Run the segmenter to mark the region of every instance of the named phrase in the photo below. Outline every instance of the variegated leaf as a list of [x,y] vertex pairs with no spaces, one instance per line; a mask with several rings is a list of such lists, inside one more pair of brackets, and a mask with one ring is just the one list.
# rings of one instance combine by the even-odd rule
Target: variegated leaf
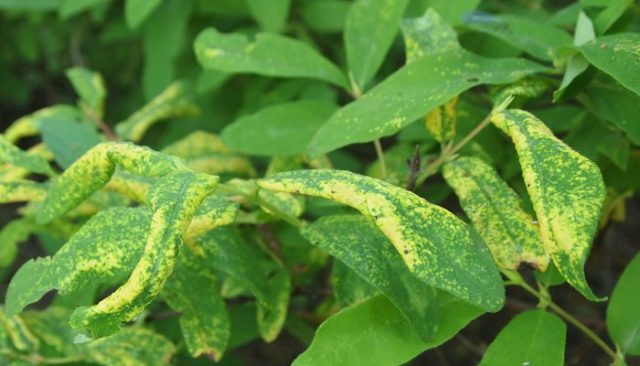
[[26,169],[32,172],[44,174],[51,174],[52,170],[48,162],[42,156],[30,154],[20,149],[11,143],[2,135],[0,135],[0,163],[8,163],[8,164]]
[[447,162],[443,168],[443,174],[446,181],[454,190],[459,198],[462,207],[473,223],[475,228],[487,244],[498,266],[507,269],[517,269],[521,263],[528,263],[540,271],[545,272],[550,258],[545,254],[539,230],[532,217],[522,209],[519,196],[504,182],[493,168],[478,158],[472,157],[463,157]]
[[161,290],[174,268],[179,249],[188,226],[204,198],[214,191],[218,182],[217,177],[183,171],[171,173],[163,177],[150,189],[147,203],[153,212],[151,219],[143,253],[126,283],[125,283],[114,292],[94,306],[78,308],[71,316],[70,324],[74,327],[88,329],[92,335],[100,337],[116,332],[122,322],[131,320],[142,312]]
[[85,355],[85,359],[89,362],[107,366],[162,366],[169,365],[171,357],[176,351],[175,346],[168,340],[162,336],[147,329],[138,328],[136,329],[125,329],[118,333],[111,336],[90,342],[83,347],[81,352]]
[[458,100],[457,96],[437,107],[427,114],[425,120],[425,127],[436,140],[441,143],[446,143],[450,141],[455,137],[456,129],[456,116],[457,114],[456,109]]
[[404,264],[401,258],[387,239],[368,219],[361,216],[349,215],[325,216],[309,226],[302,229],[302,234],[312,243],[327,251],[352,269],[360,276],[383,293],[398,309],[413,327],[417,334],[424,340],[429,341],[437,332],[437,303],[436,290],[414,277]]
[[405,45],[405,51],[408,64],[409,63],[427,54],[432,54],[440,52],[459,49],[460,47],[455,30],[432,8],[428,8],[423,16],[416,18],[407,18],[402,20],[401,24],[401,28]]
[[596,231],[605,194],[604,184],[598,166],[572,149],[554,136],[544,123],[531,114],[521,110],[507,110],[492,116],[492,122],[512,138],[518,155],[525,183],[536,213],[545,250],[565,279],[588,299],[598,300],[587,284],[583,268],[589,252],[593,236]]
[[27,180],[8,181],[0,181],[0,203],[20,202],[31,201],[42,201],[47,194],[47,189],[43,184]]
[[40,211],[37,216],[37,221],[45,223],[65,213],[79,204],[94,192],[104,186],[115,172],[116,167],[120,167],[127,171],[137,175],[146,176],[158,176],[165,175],[171,172],[184,169],[183,164],[177,159],[157,152],[148,148],[134,145],[130,143],[123,143],[107,142],[95,146],[69,167],[52,185]]
[[281,173],[257,182],[262,188],[280,192],[298,193],[327,198],[355,208],[374,221],[395,247],[412,273],[426,283],[449,292],[462,299],[490,311],[497,311],[502,307],[504,299],[504,290],[500,276],[494,264],[489,251],[478,235],[453,214],[441,207],[432,204],[411,192],[379,180],[344,171],[334,170],[303,170],[293,172]]
[[10,142],[14,143],[22,138],[37,135],[39,132],[39,127],[41,123],[46,123],[46,120],[50,118],[58,118],[70,120],[78,120],[82,118],[82,112],[77,108],[72,106],[60,104],[40,109],[28,115],[22,117],[13,122],[4,133],[5,138]]

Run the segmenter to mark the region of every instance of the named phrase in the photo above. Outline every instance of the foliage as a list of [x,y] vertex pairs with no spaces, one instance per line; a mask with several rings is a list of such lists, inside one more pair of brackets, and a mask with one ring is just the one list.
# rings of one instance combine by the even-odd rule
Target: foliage
[[[0,315],[0,364],[199,365],[214,362],[226,365],[253,364],[238,351],[242,345],[281,342],[287,333],[296,339],[282,360],[262,358],[260,364],[329,365],[384,365],[415,364],[464,330],[491,325],[491,316],[503,327],[480,333],[489,344],[453,362],[486,365],[539,365],[588,364],[570,344],[572,335],[587,338],[598,350],[592,362],[622,365],[640,355],[639,309],[640,256],[623,258],[626,266],[614,290],[594,280],[587,261],[609,226],[625,219],[625,203],[640,186],[640,120],[640,5],[629,0],[561,2],[557,1],[331,0],[124,0],[0,0],[0,30],[7,40],[0,45],[3,86],[0,101],[4,132],[0,137],[0,203],[7,204],[0,233],[0,277],[8,284]],[[574,314],[575,302],[607,310],[602,329],[593,329]],[[526,292],[538,305],[520,301]]]

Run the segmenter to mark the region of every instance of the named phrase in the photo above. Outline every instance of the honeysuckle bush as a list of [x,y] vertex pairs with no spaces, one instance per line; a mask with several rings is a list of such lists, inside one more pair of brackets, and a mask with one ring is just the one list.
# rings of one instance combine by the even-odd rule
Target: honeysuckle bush
[[[125,0],[0,0],[2,90],[0,95],[6,127],[0,139],[0,199],[10,217],[0,231],[0,271],[8,285],[0,316],[0,364],[47,364],[161,365],[242,364],[238,348],[255,339],[275,343],[284,332],[297,339],[294,365],[401,365],[444,344],[473,322],[489,329],[493,322],[482,314],[503,312],[510,295],[523,301],[488,346],[465,358],[439,362],[488,365],[630,364],[640,352],[640,256],[629,257],[613,291],[591,284],[585,267],[595,237],[614,221],[625,221],[625,204],[639,186],[640,6],[630,0],[535,1],[345,0]],[[606,311],[606,318],[588,322],[575,313],[575,303],[553,299],[570,292]],[[590,359],[566,345],[567,330],[593,347]],[[30,250],[23,242],[38,242],[39,251]],[[277,364],[264,357],[259,364]]]

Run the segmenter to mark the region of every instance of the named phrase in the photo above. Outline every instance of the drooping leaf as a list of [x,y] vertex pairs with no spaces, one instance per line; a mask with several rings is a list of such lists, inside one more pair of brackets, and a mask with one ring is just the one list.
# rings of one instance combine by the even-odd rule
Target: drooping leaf
[[352,81],[356,90],[364,90],[367,84],[375,75],[382,63],[398,31],[401,18],[409,0],[356,0],[352,5],[347,15],[344,33],[347,61]]
[[129,28],[134,29],[138,28],[151,13],[161,4],[163,0],[126,0],[125,5],[125,19]]
[[43,200],[47,193],[46,188],[43,184],[27,180],[6,181],[0,181],[0,203],[20,202],[29,201],[38,201]]
[[499,15],[486,20],[481,17],[482,21],[473,21],[479,18],[473,18],[465,25],[474,30],[486,33],[496,37],[541,60],[553,60],[558,58],[557,48],[572,45],[572,37],[565,31],[547,22],[543,22],[531,19],[532,18],[513,15]]
[[302,234],[312,243],[327,251],[352,269],[368,282],[380,290],[396,307],[408,321],[421,339],[428,341],[432,339],[437,331],[437,299],[435,289],[418,280],[407,268],[401,258],[381,232],[366,218],[351,215],[325,216],[311,225],[302,229]]
[[279,270],[269,280],[260,266],[261,258],[242,238],[236,230],[229,228],[219,228],[199,237],[196,241],[204,251],[206,257],[211,259],[206,262],[214,269],[225,273],[241,283],[255,295],[258,306],[257,320],[261,336],[267,341],[273,341],[282,328],[286,315],[289,297],[289,281],[287,273]]
[[640,63],[638,60],[638,48],[640,48],[640,33],[619,33],[614,35],[599,37],[586,43],[580,47],[581,52],[591,64],[611,76],[624,86],[640,96]]
[[405,45],[405,51],[407,58],[407,64],[425,55],[430,54],[447,51],[452,51],[460,48],[455,30],[436,12],[432,8],[428,8],[423,16],[416,18],[402,19],[401,27]]
[[201,65],[205,68],[237,73],[252,73],[262,75],[278,77],[292,77],[311,78],[324,80],[342,87],[347,87],[345,77],[337,67],[309,46],[297,40],[275,34],[265,33],[258,33],[252,43],[245,35],[236,33],[230,34],[222,34],[212,27],[201,32],[196,39],[194,45],[196,56]]
[[640,355],[640,315],[637,310],[638,308],[638,292],[640,289],[640,255],[636,255],[633,259],[627,266],[618,281],[611,296],[607,310],[607,328],[609,333],[620,349],[623,354],[636,355]]
[[604,186],[599,168],[592,162],[572,149],[554,136],[544,123],[529,113],[519,110],[508,110],[492,115],[492,122],[513,139],[529,195],[536,213],[545,250],[565,279],[584,296],[592,300],[597,300],[586,281],[583,267],[589,252],[593,236],[596,230],[605,194]]
[[52,171],[46,159],[38,155],[32,155],[20,149],[11,143],[2,135],[0,135],[0,163],[7,163],[17,167],[21,167],[33,172],[45,174],[50,174]]
[[108,142],[97,145],[75,162],[58,178],[53,183],[45,200],[37,216],[37,222],[46,223],[70,210],[78,205],[90,195],[105,185],[114,173],[117,165],[127,171],[138,175],[151,177],[165,175],[173,171],[182,170],[183,167],[179,160],[147,148],[134,145],[130,143],[120,143]]
[[335,365],[340,366],[359,365],[382,366],[403,364],[424,351],[438,346],[451,338],[471,321],[483,312],[479,309],[449,296],[445,293],[438,293],[438,306],[439,322],[438,331],[432,341],[424,342],[415,333],[411,325],[386,297],[378,296],[343,310],[325,321],[318,329],[310,347],[294,361],[293,366]]
[[265,108],[251,115],[241,117],[233,123],[227,126],[222,133],[222,140],[233,150],[252,155],[295,155],[304,153],[309,142],[315,133],[329,118],[336,108],[333,104],[320,101],[308,100],[299,101],[280,104]]
[[88,124],[67,119],[62,116],[52,115],[42,119],[39,128],[45,146],[52,152],[57,163],[64,168],[68,167],[90,149],[96,145],[103,141],[95,127]]
[[199,108],[195,103],[189,87],[183,82],[175,82],[169,86],[146,105],[125,120],[116,125],[116,130],[119,135],[126,139],[136,142],[141,140],[143,136],[150,127],[162,120],[176,117],[189,116],[195,115],[199,113]]
[[257,182],[262,188],[279,192],[298,193],[326,198],[353,207],[372,220],[389,239],[401,256],[411,273],[426,283],[449,292],[462,299],[489,311],[496,311],[501,308],[504,300],[504,289],[499,275],[487,248],[477,234],[453,214],[441,207],[432,204],[411,192],[385,182],[346,171],[332,170],[301,170],[277,174]]
[[95,118],[102,118],[104,110],[104,101],[106,97],[106,89],[102,77],[99,73],[80,67],[74,67],[66,70],[66,76],[69,79],[80,99],[80,105],[87,110],[94,114]]
[[230,333],[230,322],[225,303],[220,293],[220,285],[215,272],[205,263],[210,259],[205,256],[196,255],[189,250],[182,250],[173,274],[164,287],[162,295],[170,307],[181,313],[180,320],[180,327],[190,355],[194,357],[198,357],[204,354],[210,356],[215,360],[220,360],[226,348]]
[[280,32],[284,27],[289,13],[291,0],[245,0],[252,15],[264,30],[272,32]]
[[532,73],[543,71],[543,67],[529,61],[514,59],[489,59],[480,57],[466,51],[458,50],[423,56],[400,69],[356,101],[338,110],[326,124],[321,127],[310,142],[309,153],[313,155],[319,155],[349,144],[373,141],[378,138],[394,134],[429,111],[468,89],[481,84],[499,84],[512,82]]
[[19,269],[10,282],[7,294],[6,310],[9,315],[17,314],[27,305],[37,301],[48,291],[55,289],[62,295],[81,290],[94,283],[109,283],[127,275],[134,266],[142,253],[151,213],[145,208],[111,208],[100,212],[94,216],[53,256],[28,261]]
[[510,321],[501,331],[488,348],[479,366],[535,365],[544,366],[564,366],[564,353],[566,334],[566,326],[558,317],[542,310],[531,310],[519,314]]
[[217,177],[196,173],[180,171],[169,174],[163,177],[150,189],[147,202],[152,211],[149,228],[143,253],[126,283],[96,305],[89,307],[82,307],[75,310],[70,319],[71,327],[88,329],[91,334],[98,337],[109,335],[117,331],[121,323],[132,319],[142,312],[147,305],[156,297],[173,271],[183,238],[193,217],[204,198],[215,190],[218,181]]
[[86,355],[86,360],[93,363],[97,363],[101,365],[118,366],[142,366],[155,365],[162,366],[169,365],[172,355],[176,352],[176,348],[172,343],[162,336],[149,330],[138,328],[136,329],[126,329],[114,335],[87,343],[83,351]]
[[447,162],[443,168],[443,175],[448,184],[454,189],[464,210],[473,223],[475,228],[488,246],[498,266],[507,269],[517,269],[522,262],[527,263],[541,271],[545,271],[549,262],[549,257],[545,254],[539,230],[531,216],[522,209],[520,198],[500,177],[495,170],[478,158],[472,157],[463,157]]

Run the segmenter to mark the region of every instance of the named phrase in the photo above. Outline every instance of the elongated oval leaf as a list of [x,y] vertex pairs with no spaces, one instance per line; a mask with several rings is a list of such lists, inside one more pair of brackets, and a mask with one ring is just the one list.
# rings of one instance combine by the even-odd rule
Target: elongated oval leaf
[[2,135],[0,135],[0,163],[6,163],[32,171],[37,173],[48,174],[52,172],[48,162],[42,156],[30,154],[20,149],[11,143]]
[[171,342],[161,335],[146,329],[136,328],[138,329],[126,329],[114,335],[87,343],[80,353],[85,355],[85,359],[89,362],[104,365],[117,365],[138,366],[157,365],[159,366],[170,365],[171,356],[176,352],[176,348]]
[[253,17],[254,17],[263,29],[272,32],[280,32],[286,23],[287,18],[289,14],[291,0],[245,0]]
[[67,78],[69,79],[80,98],[81,102],[81,107],[85,107],[90,112],[94,114],[94,118],[101,118],[104,111],[104,101],[106,97],[106,90],[102,76],[98,73],[81,67],[74,67],[67,70],[66,71]]
[[145,208],[113,208],[101,211],[86,222],[54,256],[27,261],[16,273],[11,280],[7,293],[6,312],[11,315],[18,313],[27,305],[37,301],[50,290],[57,289],[62,295],[81,290],[92,284],[110,283],[127,275],[135,265],[142,253],[151,213]]
[[375,75],[382,63],[398,31],[400,20],[409,0],[356,0],[351,7],[347,15],[344,33],[344,37],[347,59],[353,81],[359,90],[363,90],[366,85]]
[[562,320],[554,315],[541,310],[532,310],[519,314],[506,325],[490,345],[479,366],[510,366],[514,365],[559,366],[564,365],[564,349],[566,337],[566,327]]
[[638,311],[638,294],[640,290],[640,255],[636,255],[632,261],[628,264],[615,287],[612,294],[607,310],[607,327],[612,338],[621,350],[623,354],[640,355],[640,314]]
[[346,81],[341,71],[333,64],[309,46],[297,40],[274,34],[266,33],[258,33],[253,43],[243,34],[222,34],[212,27],[200,33],[194,43],[195,52],[199,62],[204,67],[223,71],[241,73],[252,73],[269,76],[313,78],[327,81],[346,88]]
[[60,104],[40,109],[28,115],[22,117],[13,122],[4,132],[4,136],[9,142],[14,143],[22,138],[37,135],[39,131],[39,126],[51,117],[57,119],[80,120],[82,117],[82,113],[78,108],[62,104]]
[[489,247],[498,266],[507,269],[517,269],[522,262],[527,263],[543,272],[547,269],[549,258],[545,253],[539,230],[531,216],[522,209],[519,196],[501,179],[495,170],[478,158],[470,157],[464,157],[446,163],[443,168],[443,175],[447,182],[455,191],[465,212],[470,218],[477,230]]
[[630,90],[640,95],[640,61],[638,61],[638,49],[640,46],[640,33],[619,33],[614,35],[599,37],[591,41],[586,43],[580,48],[582,53],[587,59],[594,66],[615,78],[618,82]]
[[405,46],[405,51],[407,59],[407,64],[425,55],[441,52],[455,50],[460,48],[455,30],[435,11],[431,8],[428,8],[424,15],[417,18],[403,19],[401,25]]
[[490,311],[496,311],[501,308],[504,300],[504,290],[500,277],[486,246],[475,232],[453,214],[441,207],[432,204],[411,192],[382,181],[345,171],[333,170],[302,170],[291,172],[281,173],[257,182],[262,188],[282,192],[306,194],[330,199],[355,208],[374,221],[395,247],[412,273],[426,283],[449,292],[462,299]]
[[310,142],[309,153],[313,155],[319,155],[349,144],[373,141],[378,138],[394,134],[426,113],[466,90],[481,84],[501,84],[515,81],[527,75],[545,70],[539,65],[522,59],[487,59],[462,50],[456,50],[430,55],[426,55],[404,66],[356,101],[338,110],[326,124],[321,127]]
[[361,216],[347,215],[326,216],[309,226],[302,229],[302,234],[313,244],[327,251],[352,269],[368,282],[380,290],[399,310],[412,326],[421,339],[429,342],[437,332],[437,301],[435,289],[420,281],[411,274],[394,248],[385,237],[368,219]]
[[334,105],[326,102],[311,100],[298,101],[280,104],[265,108],[251,115],[243,116],[225,128],[222,133],[222,138],[226,145],[236,151],[252,155],[265,155],[269,156],[296,155],[304,153],[310,140],[318,129],[326,122],[336,109]]
[[46,188],[43,184],[26,180],[17,180],[8,182],[0,181],[0,203],[4,203],[28,201],[39,201],[44,199],[47,193]]
[[125,19],[129,28],[134,29],[138,28],[151,13],[161,4],[163,0],[126,0],[125,5]]
[[592,162],[572,149],[554,136],[552,132],[536,117],[522,110],[507,110],[492,116],[492,122],[513,139],[522,169],[524,180],[540,225],[540,230],[546,253],[550,256],[560,272],[567,281],[588,299],[598,300],[587,284],[583,269],[598,222],[605,194],[604,184],[599,168]]
[[188,226],[204,198],[215,190],[218,181],[217,177],[189,172],[174,172],[163,177],[149,191],[148,204],[153,211],[143,253],[126,283],[96,305],[89,307],[82,307],[75,310],[70,319],[70,324],[76,328],[86,328],[93,336],[102,337],[116,332],[122,322],[131,320],[141,312],[158,294],[173,271],[179,249]]
[[424,351],[438,346],[451,338],[471,321],[483,312],[479,309],[449,296],[445,293],[438,293],[438,302],[439,323],[437,335],[430,341],[425,343],[414,332],[411,325],[385,296],[377,296],[339,312],[320,325],[309,348],[294,361],[293,366],[309,366],[324,365],[347,366],[355,365],[384,366],[403,364]]

